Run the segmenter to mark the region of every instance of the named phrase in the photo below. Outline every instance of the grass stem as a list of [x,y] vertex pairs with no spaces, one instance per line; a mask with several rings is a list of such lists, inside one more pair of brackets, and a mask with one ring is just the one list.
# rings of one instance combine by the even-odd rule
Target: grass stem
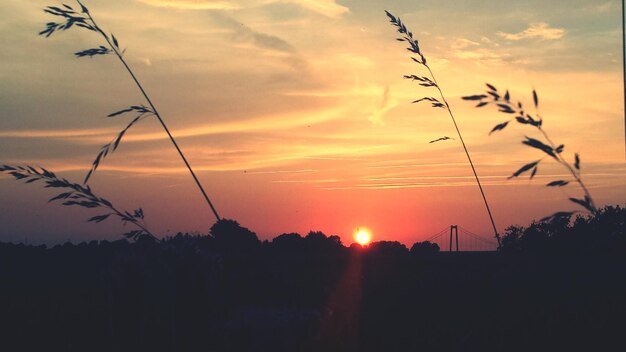
[[215,217],[218,221],[221,219],[203,187],[187,159],[174,138],[166,124],[136,76],[132,70],[124,59],[117,46],[112,43],[108,35],[103,32],[97,24],[91,14],[88,11],[86,14],[97,30],[105,39],[107,43],[116,55],[139,89],[149,105],[177,151],[193,178],[196,184]]
[[452,111],[438,83],[434,74],[429,66],[426,63],[424,66],[427,68],[440,94],[442,100],[446,106],[446,108],[451,118],[470,165],[475,178],[483,200],[491,223],[494,233],[494,235],[498,243],[498,247],[501,247],[501,239],[496,226],[484,191],[475,167],[456,121]]

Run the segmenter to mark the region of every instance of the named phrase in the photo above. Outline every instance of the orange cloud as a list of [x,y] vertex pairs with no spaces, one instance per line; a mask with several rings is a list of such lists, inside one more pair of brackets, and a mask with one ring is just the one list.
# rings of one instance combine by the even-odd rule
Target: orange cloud
[[542,22],[536,23],[531,23],[528,28],[523,31],[516,33],[508,33],[500,31],[496,34],[508,40],[515,41],[527,38],[539,38],[545,40],[553,40],[562,38],[566,32],[563,28],[554,28],[550,27],[548,23]]
[[110,135],[117,132],[112,129],[69,129],[67,130],[12,130],[0,131],[0,137],[7,138],[36,138],[49,139],[60,138],[58,139],[73,138],[100,137]]
[[[142,2],[154,6],[183,9],[188,10],[235,10],[251,5],[249,1],[191,0],[139,0]],[[268,0],[260,3],[289,3],[298,5],[306,9],[331,18],[337,18],[349,12],[349,8],[339,4],[334,0]]]
[[392,101],[390,96],[389,85],[384,90],[380,102],[379,107],[368,118],[373,124],[383,126],[385,125],[384,118],[385,114],[394,107],[398,105],[396,102]]
[[[174,133],[177,138],[220,134],[227,133],[237,133],[259,131],[278,131],[342,118],[345,109],[339,108],[334,109],[318,110],[298,114],[296,119],[293,114],[285,114],[277,116],[267,116],[240,121],[227,122],[197,126],[179,129]],[[135,134],[125,137],[125,141],[145,141],[167,139],[167,135],[160,131],[152,133]]]
[[333,18],[337,18],[349,12],[349,8],[336,3],[336,0],[283,0],[279,2],[293,3],[297,4],[305,8],[323,15]]
[[224,1],[202,0],[139,0],[142,2],[153,6],[173,8],[193,10],[227,10],[238,9],[239,6],[230,2]]

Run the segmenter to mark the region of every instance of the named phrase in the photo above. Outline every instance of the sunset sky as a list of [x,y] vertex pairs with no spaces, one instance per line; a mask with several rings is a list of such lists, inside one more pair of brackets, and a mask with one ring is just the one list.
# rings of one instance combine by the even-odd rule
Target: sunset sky
[[[566,198],[581,196],[575,184],[558,189],[544,187],[547,182],[565,177],[565,170],[549,159],[543,162],[535,179],[506,180],[519,167],[544,155],[520,143],[525,135],[539,137],[534,129],[515,124],[489,137],[490,128],[508,118],[492,107],[478,109],[460,97],[484,92],[486,81],[531,106],[533,88],[538,92],[545,129],[557,143],[565,144],[565,156],[572,161],[576,152],[581,155],[583,177],[598,205],[624,205],[626,198],[620,1],[575,0],[559,1],[497,1],[407,0],[388,2],[356,0],[84,0],[101,27],[117,36],[128,60],[183,149],[221,216],[234,219],[266,240],[282,233],[316,230],[339,235],[348,246],[357,227],[371,228],[374,240],[397,240],[409,245],[455,223],[490,238],[493,231],[459,140],[427,143],[441,136],[457,137],[447,112],[411,101],[437,92],[401,78],[406,74],[427,74],[409,56],[383,10],[388,10],[401,18],[416,36],[454,112],[482,180],[500,233],[511,224],[523,225],[557,211],[579,209]],[[52,18],[40,10],[47,5],[60,5],[53,1],[1,0],[0,15],[0,163],[40,165],[80,183],[102,145],[109,142],[129,121],[130,116],[106,118],[107,114],[132,104],[146,104],[115,56],[76,59],[72,53],[104,44],[95,33],[75,28],[46,39],[37,35]],[[127,210],[143,207],[150,230],[163,237],[180,231],[205,234],[215,220],[157,120],[147,119],[129,131],[116,152],[105,160],[90,182],[95,192]],[[3,174],[0,179],[0,241],[47,243],[119,238],[128,229],[113,220],[95,225],[84,221],[99,212],[45,203],[55,193],[36,184],[22,185]]]

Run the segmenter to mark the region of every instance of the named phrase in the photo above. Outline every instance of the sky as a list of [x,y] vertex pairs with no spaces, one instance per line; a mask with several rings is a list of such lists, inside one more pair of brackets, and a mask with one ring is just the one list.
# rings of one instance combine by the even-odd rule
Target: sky
[[[622,205],[626,202],[621,27],[621,1],[470,1],[435,0],[383,2],[366,0],[84,0],[100,26],[117,37],[128,61],[185,153],[220,215],[255,231],[261,239],[270,239],[282,233],[316,230],[339,236],[350,245],[355,228],[371,228],[374,241],[395,240],[410,245],[455,224],[489,238],[494,236],[485,207],[447,111],[411,101],[438,93],[403,78],[406,74],[427,75],[423,67],[413,62],[383,10],[399,16],[416,37],[451,107],[480,176],[499,232],[513,224],[526,225],[553,212],[578,209],[567,197],[581,197],[581,190],[575,185],[549,189],[545,183],[567,177],[567,170],[549,159],[543,161],[535,178],[506,179],[519,167],[542,157],[541,152],[520,144],[525,136],[540,138],[535,129],[512,123],[505,130],[489,135],[491,128],[509,118],[490,106],[478,109],[460,97],[484,92],[486,81],[531,107],[533,88],[537,91],[545,130],[556,143],[565,145],[564,156],[573,162],[575,152],[581,155],[582,177],[598,205]],[[105,44],[95,33],[75,28],[45,38],[37,35],[52,18],[41,9],[60,2],[1,0],[0,11],[0,164],[39,165],[80,183],[102,145],[110,142],[132,117],[106,118],[109,113],[145,101],[119,62],[113,55],[77,59],[72,53]],[[147,118],[128,131],[116,152],[105,159],[89,182],[94,191],[124,209],[143,208],[150,230],[161,237],[183,232],[206,234],[215,219],[163,130],[154,118]],[[57,243],[119,238],[130,229],[111,219],[96,225],[85,221],[98,211],[46,202],[57,193],[36,184],[21,185],[7,175],[0,175],[0,242]],[[457,138],[429,144],[443,135]]]

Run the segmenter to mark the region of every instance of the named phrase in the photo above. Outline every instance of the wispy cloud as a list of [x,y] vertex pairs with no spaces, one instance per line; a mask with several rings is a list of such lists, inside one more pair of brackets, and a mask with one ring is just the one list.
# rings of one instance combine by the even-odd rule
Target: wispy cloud
[[[362,190],[366,189],[371,190],[403,189],[410,188],[422,188],[445,187],[475,187],[475,182],[469,181],[465,182],[424,182],[402,183],[367,184],[359,184],[352,186],[328,187],[322,187],[326,190]],[[481,183],[484,185],[493,186],[502,185],[506,185],[505,181],[489,181]]]
[[0,137],[5,138],[29,138],[52,139],[59,138],[57,139],[75,138],[96,137],[100,137],[112,134],[116,132],[116,130],[108,128],[110,129],[79,129],[57,130],[10,130],[0,131]]
[[[249,1],[235,0],[231,1],[209,0],[139,0],[142,2],[153,6],[182,9],[187,10],[235,10],[258,5]],[[350,12],[349,8],[339,4],[334,0],[268,0],[260,2],[260,4],[268,4],[277,3],[294,4],[316,13],[332,18],[338,18]]]
[[223,13],[214,13],[213,16],[216,21],[221,25],[232,31],[234,40],[241,43],[248,43],[258,48],[267,49],[280,52],[291,53],[295,52],[293,46],[283,39],[277,36],[272,35],[256,31],[243,23]]
[[224,11],[216,11],[211,14],[216,23],[231,33],[231,41],[237,46],[249,48],[259,51],[266,56],[275,56],[283,60],[289,66],[298,72],[305,72],[310,68],[308,63],[289,42],[278,36],[258,31],[232,17]]
[[464,49],[469,47],[480,46],[480,43],[464,38],[457,38],[451,45],[453,49]]
[[204,0],[138,0],[144,3],[155,6],[173,8],[193,10],[229,10],[241,8],[238,5],[231,2],[226,1]]
[[258,171],[246,172],[249,174],[292,174],[307,173],[316,172],[319,170],[309,169],[303,169],[299,170],[262,170]]
[[467,49],[455,51],[454,54],[457,58],[467,60],[476,60],[482,62],[496,63],[501,63],[509,59],[511,55],[506,52],[498,51],[486,48],[476,48],[478,49],[469,50]]
[[385,114],[390,110],[398,104],[391,100],[389,86],[386,86],[381,97],[380,103],[378,107],[368,118],[373,124],[383,126],[385,125],[384,118]]
[[536,23],[531,23],[528,28],[520,32],[516,33],[508,33],[500,31],[497,34],[507,40],[516,41],[527,38],[537,38],[545,40],[553,40],[562,38],[566,33],[565,29],[561,28],[556,28],[550,27],[550,25],[544,22],[540,22]]
[[452,162],[450,163],[410,163],[400,164],[378,165],[366,166],[366,168],[377,169],[388,169],[407,168],[430,167],[439,167],[460,166],[464,166],[468,163],[456,162]]
[[276,2],[292,3],[297,4],[309,10],[316,12],[325,16],[333,18],[337,18],[341,16],[350,12],[348,7],[338,4],[337,4],[336,0],[279,0]]
[[505,49],[501,47],[498,43],[483,35],[478,42],[467,38],[460,37],[442,41],[449,42],[449,47],[445,49],[444,55],[449,57],[452,55],[458,59],[471,62],[478,65],[498,65],[514,63],[519,64],[524,62],[510,53],[509,48]]
[[274,180],[270,182],[275,183],[294,183],[313,184],[317,184],[334,183],[340,181],[337,179],[316,179],[312,180]]
[[[346,112],[344,108],[333,108],[329,109],[318,109],[300,112],[297,119],[290,113],[278,115],[266,115],[240,121],[228,121],[177,129],[174,134],[179,138],[205,136],[222,134],[267,131],[278,131],[291,129],[342,118]],[[98,144],[107,143],[119,130],[108,128],[100,129],[79,129],[57,130],[10,130],[0,131],[0,137],[7,138],[34,139],[66,139],[79,140],[85,143]],[[134,131],[123,138],[125,142],[141,142],[168,139],[167,135],[160,131]]]
[[615,4],[609,1],[599,4],[593,4],[588,6],[583,9],[586,11],[592,11],[596,13],[607,13],[613,10],[615,6],[614,7]]
[[[239,121],[229,121],[218,123],[197,126],[189,128],[181,128],[175,132],[177,138],[214,135],[216,134],[235,133],[266,131],[277,131],[289,129],[342,118],[346,110],[342,108],[331,108],[333,109],[305,111],[299,114],[296,120],[293,114],[289,113],[276,116],[276,115],[263,116],[256,118]],[[160,132],[128,135],[125,140],[128,141],[145,141],[167,139],[167,135]]]

